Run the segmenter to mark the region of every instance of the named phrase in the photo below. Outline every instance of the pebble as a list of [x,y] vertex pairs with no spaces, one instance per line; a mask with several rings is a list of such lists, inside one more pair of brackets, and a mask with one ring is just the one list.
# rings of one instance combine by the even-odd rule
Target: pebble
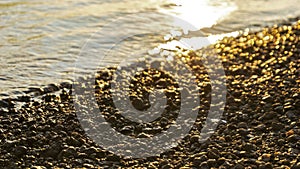
[[300,169],[300,162],[299,162],[295,164],[290,168],[293,169]]
[[210,159],[218,159],[219,157],[219,155],[218,154],[214,152],[209,150],[207,154],[207,157]]
[[14,155],[18,156],[16,157],[21,157],[27,153],[28,148],[24,146],[19,146],[15,147],[13,151]]
[[276,118],[277,114],[276,112],[272,111],[271,112],[267,112],[263,114],[264,115],[260,117],[259,120],[268,120]]
[[44,166],[33,166],[32,169],[46,169],[46,167]]
[[209,169],[210,167],[207,162],[202,162],[199,167],[202,169],[202,168],[205,169]]
[[271,157],[271,154],[264,154],[259,158],[262,160],[266,162],[270,161]]
[[199,141],[200,137],[199,135],[193,135],[190,139],[191,143],[194,143]]

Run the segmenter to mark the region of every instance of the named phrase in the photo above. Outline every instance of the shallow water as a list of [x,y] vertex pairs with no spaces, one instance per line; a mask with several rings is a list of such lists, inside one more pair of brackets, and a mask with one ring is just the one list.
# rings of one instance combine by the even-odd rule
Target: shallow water
[[[196,32],[202,31],[207,35],[218,35],[222,36],[222,34],[246,29],[255,30],[300,16],[300,0],[287,0],[277,1],[265,0],[261,1],[255,0],[244,1],[232,0],[216,0],[212,1],[204,0],[200,1],[192,0],[181,1],[177,0],[146,0],[142,2],[137,0],[55,0],[51,1],[41,0],[1,0],[0,7],[0,97],[4,97],[12,95],[20,94],[29,87],[37,87],[52,83],[58,83],[74,79],[71,73],[73,73],[76,61],[82,48],[89,38],[91,34],[116,19],[127,14],[134,14],[142,12],[152,12],[158,14],[156,19],[160,24],[156,27],[163,34],[159,35],[145,38],[141,37],[136,41],[144,43],[135,43],[135,49],[141,49],[146,46],[154,47],[166,43],[163,36],[168,34],[168,30],[176,29],[181,30],[181,29],[168,15],[176,16],[190,23],[194,26],[195,30],[182,30],[187,32],[187,38],[194,38],[200,35]],[[122,57],[122,49],[116,56]],[[117,35],[115,32],[105,32],[108,34]],[[83,66],[78,68],[83,70],[88,67]],[[113,62],[113,60],[105,60],[104,62]],[[87,59],[93,59],[86,55]]]

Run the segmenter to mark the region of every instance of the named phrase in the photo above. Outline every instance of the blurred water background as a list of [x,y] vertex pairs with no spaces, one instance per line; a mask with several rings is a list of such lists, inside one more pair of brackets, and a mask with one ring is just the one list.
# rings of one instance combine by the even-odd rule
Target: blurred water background
[[[198,36],[199,30],[209,37],[221,37],[230,33],[247,29],[254,31],[275,24],[287,22],[292,22],[300,16],[300,0],[282,0],[278,1],[268,0],[249,0],[247,1],[235,0],[146,0],[142,1],[138,0],[54,0],[50,1],[42,0],[0,0],[0,98],[20,94],[29,87],[40,87],[52,83],[59,83],[72,80],[72,75],[76,61],[81,49],[92,33],[121,16],[143,12],[149,12],[158,13],[160,17],[155,19],[162,23],[157,29],[165,30],[165,28],[174,27],[174,22],[164,15],[170,15],[178,17],[194,25],[197,30],[190,30],[185,37],[192,38]],[[162,44],[166,43],[162,37],[151,37],[155,40],[160,40]],[[137,45],[145,45],[152,42],[151,39],[142,43],[137,43]],[[109,34],[114,34],[114,32],[105,32]],[[87,59],[93,59],[86,55]]]

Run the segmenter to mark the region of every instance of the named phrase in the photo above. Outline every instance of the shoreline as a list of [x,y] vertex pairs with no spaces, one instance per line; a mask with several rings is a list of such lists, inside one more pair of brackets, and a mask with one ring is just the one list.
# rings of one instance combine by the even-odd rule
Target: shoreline
[[[203,106],[199,111],[201,115],[195,124],[195,128],[183,140],[178,147],[174,148],[158,157],[153,157],[145,159],[126,159],[110,153],[98,146],[85,134],[78,120],[72,104],[71,84],[51,85],[47,88],[41,89],[32,89],[32,92],[40,93],[41,99],[37,101],[26,95],[16,99],[0,100],[0,117],[1,121],[0,132],[1,139],[0,152],[1,156],[0,163],[1,168],[23,168],[37,166],[48,168],[54,167],[67,168],[81,167],[90,168],[128,167],[169,168],[191,167],[210,168],[242,168],[246,167],[259,168],[288,168],[295,169],[300,168],[300,148],[298,143],[300,139],[300,93],[299,89],[300,81],[300,20],[292,26],[282,26],[263,29],[261,32],[247,33],[236,38],[228,37],[213,46],[223,63],[227,79],[227,102],[223,118],[216,131],[205,143],[201,144],[197,141],[204,117],[209,107],[209,98],[204,97],[210,93],[209,84],[200,83],[207,80],[206,72],[201,65],[194,63],[200,63],[201,56],[206,51],[200,50],[181,56],[188,59],[187,65],[191,66],[195,73],[198,81],[203,90]],[[105,75],[99,76],[99,80],[106,82],[109,77],[104,71]],[[113,126],[124,134],[131,131],[121,129],[125,126]],[[20,102],[25,102],[20,109],[15,109],[14,104]],[[138,137],[141,132],[149,138],[149,133],[142,131],[134,136]],[[107,88],[100,88],[100,98]],[[112,124],[118,125],[118,120],[113,117]],[[114,116],[114,114],[107,114],[108,118]],[[136,125],[132,130],[136,133]],[[106,95],[103,99],[108,99]]]

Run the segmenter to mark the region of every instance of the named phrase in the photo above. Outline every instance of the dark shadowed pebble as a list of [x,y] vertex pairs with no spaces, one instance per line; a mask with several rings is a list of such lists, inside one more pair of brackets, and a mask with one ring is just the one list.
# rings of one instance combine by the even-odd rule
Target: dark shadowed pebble
[[198,166],[201,168],[205,169],[209,169],[210,167],[207,162],[203,162]]
[[27,153],[28,148],[24,146],[18,146],[14,148],[12,152],[12,153],[18,157],[21,157]]

